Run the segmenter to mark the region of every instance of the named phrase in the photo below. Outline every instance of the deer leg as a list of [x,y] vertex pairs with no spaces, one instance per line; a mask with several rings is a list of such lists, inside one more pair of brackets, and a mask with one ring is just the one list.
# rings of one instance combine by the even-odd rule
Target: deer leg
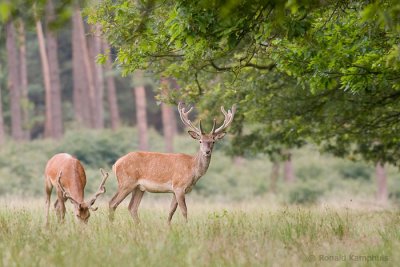
[[55,208],[57,213],[58,221],[61,222],[64,220],[66,208],[65,207],[65,201],[63,195],[64,194],[60,191],[57,191],[57,199],[54,204]]
[[50,201],[52,189],[53,187],[51,183],[47,183],[49,182],[46,180],[45,185],[45,191],[46,195],[45,202],[45,222],[47,226],[48,224],[48,220],[50,204]]
[[126,197],[128,194],[132,192],[132,190],[123,189],[119,189],[118,191],[109,202],[109,218],[111,222],[114,218],[114,214],[117,207]]
[[66,211],[65,202],[66,201],[59,201],[60,202],[61,218],[63,222],[64,220]]
[[184,216],[186,223],[187,221],[187,208],[185,200],[185,194],[184,190],[178,190],[180,191],[175,191],[175,195],[179,206],[181,210],[182,214]]
[[131,195],[131,199],[128,206],[128,210],[130,210],[134,202],[134,196],[136,192],[136,190],[134,190]]
[[175,194],[173,194],[173,196],[170,206],[170,210],[168,218],[168,223],[170,226],[172,218],[177,208],[178,204]]
[[55,205],[58,221],[61,222],[64,220],[65,216],[66,208],[65,209],[65,204],[63,200],[57,199]]
[[144,191],[142,191],[138,188],[136,188],[132,193],[132,197],[128,208],[130,211],[134,221],[135,221],[138,223],[140,223],[140,219],[139,219],[137,211],[140,204],[142,198],[144,194]]

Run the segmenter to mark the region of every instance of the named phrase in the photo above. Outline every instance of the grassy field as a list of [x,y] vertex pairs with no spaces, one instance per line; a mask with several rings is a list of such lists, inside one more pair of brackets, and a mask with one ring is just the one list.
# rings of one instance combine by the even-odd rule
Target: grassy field
[[203,203],[189,199],[189,223],[185,224],[178,209],[170,228],[166,222],[170,198],[165,197],[154,201],[145,200],[139,211],[142,222],[139,226],[133,223],[124,202],[117,210],[116,220],[112,223],[107,220],[106,202],[101,202],[99,210],[91,216],[88,225],[82,225],[74,221],[70,203],[65,223],[61,225],[56,223],[53,210],[49,228],[44,227],[44,214],[43,203],[38,200],[0,201],[0,266],[198,266],[396,266],[400,259],[400,213],[396,210],[387,210],[380,208],[325,207],[321,206],[305,207],[268,205],[268,202],[236,203]]

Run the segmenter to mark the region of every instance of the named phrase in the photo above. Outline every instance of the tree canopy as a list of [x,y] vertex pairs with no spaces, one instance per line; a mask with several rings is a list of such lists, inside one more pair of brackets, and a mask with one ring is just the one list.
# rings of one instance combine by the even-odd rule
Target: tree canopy
[[[239,103],[239,110],[234,127],[235,136],[231,147],[235,153],[262,152],[273,154],[284,147],[300,146],[307,142],[313,142],[336,155],[399,164],[400,97],[400,48],[399,44],[400,22],[400,4],[396,1],[320,1],[306,0],[290,1],[200,0],[156,1],[105,0],[93,9],[87,9],[91,21],[99,23],[110,42],[117,50],[117,63],[125,74],[141,69],[153,74],[175,77],[181,86],[181,90],[171,90],[163,100],[171,103],[183,100],[214,109],[221,104]],[[200,116],[209,116],[214,114],[206,112]]]

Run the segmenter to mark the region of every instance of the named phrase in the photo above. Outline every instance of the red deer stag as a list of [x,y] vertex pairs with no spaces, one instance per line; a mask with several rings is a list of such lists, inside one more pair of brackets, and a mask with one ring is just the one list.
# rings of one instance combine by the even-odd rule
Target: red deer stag
[[109,203],[110,220],[114,219],[115,208],[124,200],[129,193],[133,193],[128,207],[134,220],[139,222],[139,218],[137,212],[139,205],[145,191],[156,193],[173,193],[168,220],[169,225],[178,205],[179,205],[186,222],[187,220],[187,209],[185,201],[185,194],[189,192],[199,179],[206,173],[210,163],[211,155],[215,141],[222,139],[225,135],[225,131],[232,122],[236,109],[235,104],[227,113],[222,106],[221,110],[225,118],[223,124],[218,128],[216,128],[216,120],[214,119],[212,129],[210,133],[204,133],[200,120],[199,128],[195,127],[192,122],[188,119],[188,114],[192,111],[193,107],[186,111],[180,102],[178,108],[181,120],[186,126],[190,128],[188,132],[192,138],[199,141],[200,145],[198,153],[193,156],[185,154],[178,154],[150,152],[131,152],[117,160],[113,166],[113,170],[118,181],[118,190]]
[[65,214],[65,202],[68,198],[74,206],[75,215],[82,222],[87,223],[90,216],[89,208],[94,211],[98,209],[92,207],[98,197],[106,191],[104,185],[109,174],[105,172],[101,169],[103,179],[95,195],[87,202],[84,201],[84,190],[86,183],[86,175],[83,166],[79,160],[66,153],[61,153],[53,156],[48,162],[45,169],[45,180],[46,202],[46,224],[48,223],[48,219],[51,193],[53,186],[56,187],[57,195],[57,199],[54,204],[59,221],[63,221]]

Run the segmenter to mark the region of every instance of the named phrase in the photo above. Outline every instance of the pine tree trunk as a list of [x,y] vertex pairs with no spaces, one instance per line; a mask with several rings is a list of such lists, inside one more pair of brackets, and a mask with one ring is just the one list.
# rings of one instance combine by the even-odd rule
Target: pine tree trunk
[[19,65],[20,81],[22,112],[22,124],[24,139],[28,140],[30,139],[29,122],[29,110],[28,87],[28,74],[27,70],[26,51],[26,41],[24,23],[21,18],[18,22],[18,28],[19,50]]
[[[174,136],[176,132],[176,121],[174,111],[172,108],[167,105],[163,103],[161,103],[162,120],[163,126],[164,137],[166,149],[166,152],[171,153],[174,151],[173,144]],[[166,95],[168,91],[169,85],[169,79],[165,78],[166,77],[161,77],[161,80],[162,94]]]
[[[176,136],[178,133],[178,124],[176,116],[175,108],[171,107],[170,107],[172,115],[171,114],[171,118],[172,128],[173,136]],[[178,84],[176,80],[174,78],[170,78],[169,81],[170,86],[175,90],[179,90],[180,89]]]
[[280,165],[278,161],[273,161],[272,164],[272,168],[270,178],[270,189],[269,191],[273,193],[276,193],[277,189],[277,182],[279,177],[279,173]]
[[376,165],[376,171],[377,191],[377,198],[379,202],[386,203],[388,200],[388,193],[387,182],[387,178],[384,166],[381,162],[378,162]]
[[83,59],[81,54],[80,45],[80,41],[79,24],[79,20],[81,20],[80,13],[74,11],[72,19],[72,53],[73,75],[73,97],[74,115],[76,120],[80,126],[90,127],[90,108],[88,104],[89,101],[87,81],[85,76],[83,64]]
[[95,128],[100,129],[104,128],[104,107],[103,103],[104,93],[104,80],[103,69],[102,65],[96,63],[96,57],[102,53],[102,49],[101,30],[101,26],[98,24],[94,25],[91,25],[92,36],[91,40],[90,51],[90,57],[91,67],[93,71],[94,90],[95,100],[94,106],[95,108],[95,112],[96,116],[94,118]]
[[[58,50],[57,37],[55,32],[47,29],[47,34],[46,43],[47,47],[48,61],[50,80],[50,94],[51,102],[50,102],[52,114],[52,137],[58,139],[62,137],[63,133],[62,107],[61,94],[61,86],[59,72],[58,54]],[[47,15],[46,21],[48,25],[54,19],[54,10],[52,0],[48,0],[46,9]]]
[[110,115],[111,127],[114,131],[115,130],[120,127],[120,119],[119,110],[116,93],[116,88],[113,73],[112,64],[112,60],[110,48],[107,42],[105,40],[103,43],[103,50],[109,53],[105,66],[106,73],[107,89],[107,94],[108,104]]
[[76,50],[78,54],[75,56],[81,57],[83,65],[83,77],[86,81],[85,84],[88,87],[83,88],[83,92],[88,91],[88,101],[84,102],[89,108],[89,112],[90,124],[91,128],[96,128],[96,116],[97,116],[96,112],[95,101],[96,101],[93,74],[93,70],[90,62],[89,53],[86,40],[84,26],[81,14],[79,7],[75,7],[73,20],[76,28],[75,28],[77,36],[78,46],[78,50]]
[[287,183],[293,183],[295,180],[295,175],[292,160],[292,154],[289,152],[285,152],[286,154],[286,159],[284,163],[284,181]]
[[45,40],[42,27],[40,20],[36,20],[36,28],[38,39],[40,55],[41,59],[43,76],[45,89],[45,127],[44,134],[46,138],[53,137],[54,135],[53,129],[54,129],[53,123],[52,96],[51,88],[50,73],[47,54],[46,49]]
[[145,90],[142,73],[141,71],[137,71],[135,75],[135,82],[140,85],[137,85],[134,89],[136,109],[137,124],[138,128],[139,144],[139,149],[143,151],[148,150],[148,128],[147,124],[146,97]]
[[1,86],[0,88],[0,145],[3,144],[4,144],[5,140],[5,132],[4,127],[3,112],[2,105]]
[[9,21],[6,25],[6,45],[8,60],[8,85],[10,93],[11,119],[11,134],[13,139],[18,140],[23,140],[24,136],[22,129],[21,109],[20,100],[21,102],[19,76],[17,48],[15,38],[15,29],[12,21]]

